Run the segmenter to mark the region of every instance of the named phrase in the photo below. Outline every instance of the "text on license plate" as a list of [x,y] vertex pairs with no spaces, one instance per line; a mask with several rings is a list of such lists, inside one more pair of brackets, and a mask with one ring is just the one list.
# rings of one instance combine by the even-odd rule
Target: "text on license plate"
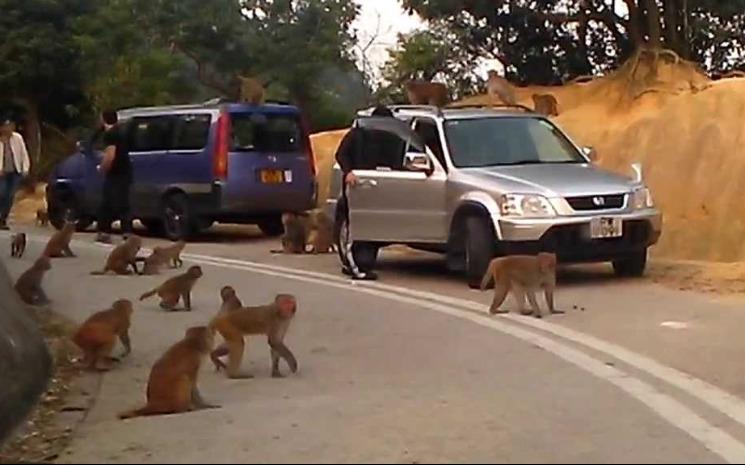
[[286,170],[284,171],[280,170],[260,170],[260,181],[265,184],[279,184],[287,182],[288,183],[292,182],[292,170]]
[[596,239],[623,237],[623,220],[620,218],[601,217],[592,219],[590,226],[591,238]]

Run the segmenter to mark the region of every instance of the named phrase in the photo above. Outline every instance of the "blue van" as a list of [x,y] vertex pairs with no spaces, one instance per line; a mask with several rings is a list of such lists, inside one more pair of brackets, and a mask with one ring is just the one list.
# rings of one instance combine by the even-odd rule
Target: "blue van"
[[[299,110],[294,106],[282,104],[251,105],[214,102],[198,105],[127,109],[119,112],[120,124],[127,125],[131,136],[130,153],[134,175],[131,197],[132,216],[153,233],[164,235],[173,240],[186,239],[218,222],[258,225],[265,234],[273,236],[282,234],[281,213],[287,211],[304,211],[315,207],[317,195],[316,166],[307,128]],[[95,221],[101,200],[103,177],[96,169],[102,158],[100,140],[94,139],[81,145],[81,150],[57,166],[51,175],[46,193],[51,223],[59,229],[67,216],[76,219],[80,230],[86,229]]]

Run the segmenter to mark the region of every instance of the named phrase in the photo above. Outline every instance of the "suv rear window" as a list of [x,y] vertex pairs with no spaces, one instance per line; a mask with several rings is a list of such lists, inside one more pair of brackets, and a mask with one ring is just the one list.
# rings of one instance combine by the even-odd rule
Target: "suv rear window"
[[231,117],[232,127],[232,152],[269,152],[278,153],[299,152],[303,150],[304,141],[299,116],[292,114],[237,113],[232,113]]

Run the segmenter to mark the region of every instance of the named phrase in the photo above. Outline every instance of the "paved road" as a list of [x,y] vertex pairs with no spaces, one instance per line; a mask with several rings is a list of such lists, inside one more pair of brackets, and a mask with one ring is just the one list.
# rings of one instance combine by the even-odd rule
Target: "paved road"
[[[443,276],[438,259],[392,253],[384,258],[381,283],[353,285],[337,277],[334,257],[272,257],[266,253],[271,243],[235,232],[226,231],[189,247],[190,259],[202,264],[207,274],[197,287],[194,313],[164,314],[153,301],[138,305],[133,330],[134,354],[117,370],[105,376],[96,403],[64,461],[75,462],[383,462],[505,461],[510,462],[745,462],[745,405],[726,381],[737,378],[732,361],[718,360],[706,369],[702,356],[682,362],[681,346],[738,354],[736,344],[698,340],[698,336],[726,336],[741,317],[731,303],[713,303],[698,295],[674,293],[636,282],[620,283],[595,270],[564,273],[559,303],[571,313],[542,323],[524,317],[490,318],[484,313],[488,295],[469,291],[455,278]],[[202,374],[202,394],[223,406],[221,410],[124,422],[114,419],[117,412],[141,404],[150,364],[191,325],[205,323],[217,309],[219,287],[231,283],[247,303],[267,302],[276,292],[295,292],[302,306],[288,339],[300,362],[300,373],[283,380],[269,378],[269,357],[263,341],[252,342],[245,368],[258,376],[255,380],[229,381],[207,369]],[[106,250],[88,243],[76,244],[80,259],[56,261],[46,283],[57,310],[79,320],[121,297],[134,298],[163,279],[145,277],[90,277],[88,272],[101,266]],[[12,273],[17,275],[40,250],[43,244],[32,240],[26,260],[8,262]],[[666,320],[688,322],[686,330],[658,326]],[[719,326],[712,322],[711,314],[723,320]],[[0,247],[7,246],[7,236],[0,236]]]

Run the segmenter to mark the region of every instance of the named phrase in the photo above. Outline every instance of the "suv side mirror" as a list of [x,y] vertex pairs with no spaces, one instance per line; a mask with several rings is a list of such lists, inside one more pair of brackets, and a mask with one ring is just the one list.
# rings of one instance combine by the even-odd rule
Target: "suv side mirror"
[[430,173],[433,168],[431,161],[427,154],[423,153],[413,152],[409,152],[405,154],[404,161],[404,168],[405,170]]
[[634,174],[634,181],[637,182],[641,182],[643,181],[643,177],[642,164],[640,163],[634,163],[630,165]]
[[592,162],[596,162],[598,158],[597,152],[594,147],[588,146],[586,146],[582,148],[582,150],[583,154]]

